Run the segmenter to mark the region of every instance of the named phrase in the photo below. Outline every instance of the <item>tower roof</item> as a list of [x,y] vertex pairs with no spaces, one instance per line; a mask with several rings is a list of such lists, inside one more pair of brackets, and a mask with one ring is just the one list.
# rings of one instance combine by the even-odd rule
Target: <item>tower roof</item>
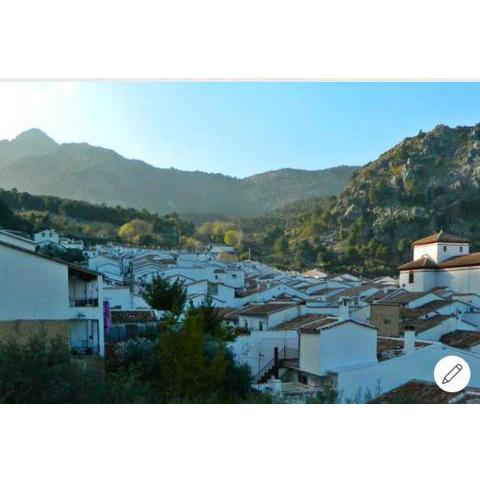
[[397,268],[401,271],[406,270],[429,269],[430,270],[438,268],[438,264],[434,260],[427,256],[424,256],[412,262],[410,262],[402,265]]
[[413,246],[425,245],[435,243],[470,243],[470,240],[466,238],[446,233],[442,231],[420,239],[413,242]]

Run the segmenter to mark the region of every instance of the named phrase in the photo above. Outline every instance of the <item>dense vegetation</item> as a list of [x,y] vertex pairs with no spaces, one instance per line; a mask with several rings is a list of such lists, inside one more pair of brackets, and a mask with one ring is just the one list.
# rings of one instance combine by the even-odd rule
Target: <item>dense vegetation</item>
[[136,210],[132,208],[112,207],[85,202],[54,197],[32,195],[25,192],[19,192],[15,189],[9,191],[0,189],[0,225],[4,228],[23,230],[30,233],[47,228],[54,228],[64,235],[95,242],[116,241],[132,244],[170,246],[178,246],[182,236],[192,235],[194,231],[193,223],[183,220],[176,213],[163,216],[150,213],[145,210]]
[[182,319],[172,314],[156,329],[143,336],[110,346],[104,370],[99,364],[88,363],[71,355],[67,344],[59,338],[49,339],[41,333],[29,339],[26,344],[21,345],[14,339],[0,343],[0,403],[231,403],[268,402],[268,397],[257,394],[250,387],[250,372],[248,367],[236,365],[225,341],[231,338],[231,332],[225,329],[215,309],[207,305],[199,308],[190,308]]
[[[4,191],[0,191],[0,200],[17,215],[13,217],[4,210],[1,214],[5,222],[27,221],[31,227],[53,226],[63,233],[81,238],[115,239],[130,243],[164,245],[179,245],[192,249],[201,248],[211,243],[223,243],[236,247],[242,259],[250,257],[282,268],[302,270],[314,266],[333,272],[345,270],[364,275],[395,274],[398,265],[409,260],[411,255],[411,241],[441,229],[472,238],[474,250],[480,246],[480,210],[476,208],[480,198],[480,126],[451,128],[441,125],[428,133],[420,132],[415,137],[407,138],[372,162],[356,171],[344,191],[337,196],[320,196],[300,199],[263,215],[230,220],[221,215],[216,221],[214,215],[203,218],[210,220],[200,224],[183,220],[174,214],[161,217],[146,211],[90,204],[83,202]],[[281,170],[250,179],[267,191],[278,182],[281,190],[292,172],[304,178],[304,172]],[[305,180],[309,196],[314,194],[314,185]],[[267,193],[256,197],[257,201],[268,202]]]
[[476,208],[480,198],[480,126],[451,128],[440,125],[428,133],[421,132],[415,137],[407,138],[373,162],[356,171],[344,191],[337,197],[302,200],[262,217],[238,221],[233,227],[241,239],[240,252],[244,258],[250,250],[252,257],[268,261],[280,267],[300,269],[315,266],[331,271],[347,270],[367,275],[394,274],[398,265],[411,259],[411,241],[441,229],[469,237],[473,242],[474,250],[480,246],[480,210]]
[[21,134],[11,141],[0,141],[0,187],[7,189],[17,188],[35,194],[51,195],[113,206],[118,205],[164,214],[175,212],[182,214],[187,212],[223,216],[257,215],[300,198],[330,194],[336,194],[343,189],[356,167],[339,167],[309,172],[291,169],[268,172],[243,179],[198,171],[190,172],[169,168],[157,168],[140,161],[127,159],[111,150],[84,144],[58,144],[39,130],[33,129]]

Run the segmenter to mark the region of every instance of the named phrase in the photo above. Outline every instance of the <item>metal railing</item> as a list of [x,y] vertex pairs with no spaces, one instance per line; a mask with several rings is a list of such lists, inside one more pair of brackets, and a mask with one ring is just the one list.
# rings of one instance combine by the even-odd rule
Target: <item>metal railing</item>
[[[259,383],[262,379],[268,372],[274,368],[275,362],[275,355],[273,355],[272,359],[259,369],[253,377],[253,384]],[[283,348],[279,348],[278,353],[278,361],[290,359],[294,359],[298,358],[298,350],[296,349],[284,346]]]
[[98,307],[98,298],[92,298],[90,299],[70,299],[70,307]]
[[72,354],[75,355],[79,356],[98,355],[99,353],[99,346],[92,347],[78,346],[72,346],[70,349]]

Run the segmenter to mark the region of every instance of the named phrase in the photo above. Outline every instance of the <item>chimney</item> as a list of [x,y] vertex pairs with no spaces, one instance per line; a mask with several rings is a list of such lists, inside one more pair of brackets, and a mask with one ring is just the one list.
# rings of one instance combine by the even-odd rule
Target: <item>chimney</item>
[[350,317],[350,310],[348,300],[347,298],[343,298],[341,299],[340,300],[339,311],[339,315],[338,316],[339,320],[348,320]]
[[404,330],[404,346],[403,351],[405,354],[409,354],[414,352],[415,350],[415,327],[413,326],[406,326]]

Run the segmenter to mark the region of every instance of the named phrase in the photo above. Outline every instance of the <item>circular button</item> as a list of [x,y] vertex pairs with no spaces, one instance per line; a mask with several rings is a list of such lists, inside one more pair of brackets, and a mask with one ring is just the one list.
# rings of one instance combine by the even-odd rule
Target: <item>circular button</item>
[[461,357],[451,355],[442,358],[437,363],[434,370],[434,378],[436,383],[439,388],[446,392],[455,393],[464,389],[469,384],[471,373],[470,368],[467,362]]

